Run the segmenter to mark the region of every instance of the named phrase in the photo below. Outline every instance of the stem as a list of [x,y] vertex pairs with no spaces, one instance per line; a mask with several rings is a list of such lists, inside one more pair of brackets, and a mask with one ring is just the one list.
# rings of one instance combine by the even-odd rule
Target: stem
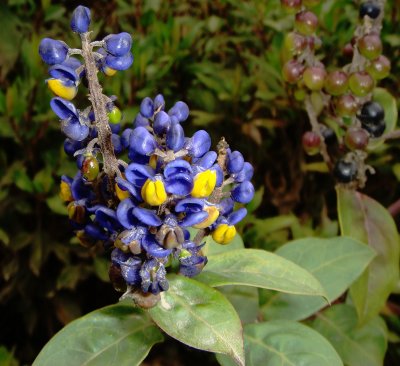
[[90,95],[89,99],[90,99],[95,117],[95,123],[98,133],[98,141],[103,157],[104,171],[111,181],[117,174],[119,175],[118,161],[114,153],[114,150],[111,138],[112,134],[108,121],[105,99],[106,99],[102,92],[102,88],[99,82],[97,75],[98,71],[96,65],[90,42],[90,32],[81,34],[82,48],[82,53],[85,63],[86,75],[88,82]]
[[328,166],[330,169],[332,166],[331,161],[328,153],[326,144],[322,135],[315,111],[311,101],[311,99],[309,95],[305,98],[305,108],[313,131],[319,135],[321,142],[321,154],[325,162]]

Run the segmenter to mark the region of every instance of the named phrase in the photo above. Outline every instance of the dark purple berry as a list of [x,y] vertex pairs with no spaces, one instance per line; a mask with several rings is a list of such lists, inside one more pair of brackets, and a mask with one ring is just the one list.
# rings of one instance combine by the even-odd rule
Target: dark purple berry
[[376,2],[370,1],[368,1],[360,5],[359,12],[359,14],[360,18],[364,18],[364,16],[368,16],[372,19],[376,19],[380,14],[381,10],[380,6],[375,3]]
[[377,138],[383,135],[384,132],[386,128],[386,123],[383,119],[376,123],[362,123],[362,127],[367,131],[369,132],[372,137]]
[[377,124],[382,120],[384,120],[385,116],[384,110],[380,104],[376,102],[370,101],[368,102],[367,102],[362,106],[361,110],[358,115],[358,119],[364,124]]
[[357,167],[355,162],[348,162],[341,159],[342,160],[338,160],[334,168],[333,172],[338,182],[343,183],[349,183],[355,179],[357,174]]

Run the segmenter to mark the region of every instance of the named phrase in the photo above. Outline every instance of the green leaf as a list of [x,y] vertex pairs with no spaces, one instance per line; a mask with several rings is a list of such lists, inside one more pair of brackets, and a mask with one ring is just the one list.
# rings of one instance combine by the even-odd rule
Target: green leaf
[[154,344],[162,341],[163,335],[144,313],[130,305],[117,304],[94,311],[70,323],[54,336],[45,346],[34,361],[33,366],[49,366],[53,365],[62,366],[78,365],[95,366],[111,365],[128,366],[140,365]]
[[203,249],[203,254],[207,256],[223,253],[229,252],[235,249],[243,249],[244,245],[243,240],[239,234],[236,234],[236,235],[232,241],[227,245],[223,245],[216,243],[213,239],[211,235],[210,235],[206,238],[205,243],[206,243]]
[[[328,239],[312,238],[302,239],[291,242],[278,249],[276,253],[304,268],[314,275],[320,282],[326,291],[328,300],[332,302],[342,294],[363,272],[374,256],[375,252],[363,244],[350,238],[344,237],[337,237]],[[304,319],[326,306],[326,302],[320,298],[311,298],[304,296],[296,296],[279,293],[269,293],[268,299],[267,303],[262,306],[262,311],[265,319],[280,319],[299,320]]]
[[283,320],[273,321],[255,324],[250,324],[245,326],[245,344],[246,366],[258,366],[262,365],[275,366],[297,366],[301,365],[314,366],[342,366],[343,364],[338,354],[329,342],[322,336],[312,329],[299,323]]
[[244,360],[242,328],[239,318],[233,307],[221,293],[207,286],[192,279],[176,275],[169,278],[170,287],[168,291],[161,293],[161,300],[156,306],[148,311],[150,315],[159,327],[172,337],[192,347],[211,352],[228,354],[235,360],[238,365],[244,365]]
[[329,309],[317,314],[317,317],[313,323],[313,328],[330,341],[337,351],[346,365],[353,366],[381,366],[387,349],[388,333],[385,322],[380,317],[376,317],[370,320],[361,327],[357,325],[358,322],[357,313],[352,306],[344,304],[338,304]]
[[201,274],[196,277],[196,279],[209,285],[214,287],[228,285],[241,285],[258,287],[296,294],[312,295],[317,296],[325,296],[325,291],[317,279],[306,270],[302,268],[290,261],[275,254],[263,250],[251,249],[238,249],[233,251],[209,256],[208,261]]
[[[373,94],[373,100],[379,103],[383,108],[385,112],[385,121],[386,123],[385,134],[392,132],[396,128],[398,116],[397,104],[396,99],[392,96],[390,92],[383,88],[375,88]],[[374,149],[383,144],[385,140],[382,138],[378,138],[371,141],[368,145],[368,149]]]
[[30,178],[24,170],[16,170],[14,174],[14,182],[17,187],[22,190],[31,193],[33,193],[34,189],[33,183]]
[[10,242],[10,239],[8,234],[1,228],[0,229],[0,242],[3,242],[4,244],[4,245],[8,246]]
[[388,333],[385,322],[379,317],[373,318],[361,327],[357,326],[358,320],[357,313],[353,307],[345,304],[338,304],[318,314],[312,326],[316,330],[331,342],[339,354],[346,365],[353,366],[382,366],[387,347]]
[[12,353],[7,350],[4,346],[0,346],[0,365],[3,366],[16,366],[19,364],[17,360],[14,357]]
[[369,197],[360,193],[342,188],[337,188],[339,221],[342,235],[350,236],[368,245],[375,250],[377,254],[363,274],[350,288],[350,293],[358,314],[361,323],[373,318],[377,315],[384,305],[390,293],[394,289],[399,278],[399,239],[397,229],[392,217],[386,209],[376,201]]

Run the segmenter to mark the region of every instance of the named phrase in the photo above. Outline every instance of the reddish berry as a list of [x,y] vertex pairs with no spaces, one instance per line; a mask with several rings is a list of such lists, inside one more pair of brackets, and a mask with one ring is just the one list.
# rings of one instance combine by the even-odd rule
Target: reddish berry
[[380,38],[378,34],[373,33],[369,33],[371,34],[364,35],[361,39],[358,40],[358,48],[360,53],[366,58],[370,60],[377,58],[382,52],[382,43]]
[[313,13],[309,11],[302,11],[296,14],[295,22],[295,26],[299,33],[308,36],[312,35],[316,31],[318,24],[318,20],[317,16]]
[[285,80],[289,83],[294,84],[298,82],[301,78],[302,75],[304,71],[304,66],[296,60],[290,60],[284,64],[282,72],[283,72],[283,76]]
[[302,4],[302,0],[281,0],[281,6],[287,11],[291,13],[294,13],[300,10]]
[[99,164],[97,160],[94,156],[87,156],[83,162],[81,170],[83,175],[83,178],[88,181],[94,181],[97,177],[99,173]]
[[305,151],[308,155],[315,155],[319,153],[321,144],[321,140],[320,136],[316,133],[312,131],[308,131],[303,134],[302,140],[302,144]]
[[322,67],[317,66],[314,66],[306,68],[303,74],[303,81],[307,88],[313,91],[321,90],[324,85],[324,81],[326,76],[326,72],[324,68]]
[[372,60],[366,69],[374,79],[379,80],[386,78],[390,73],[391,67],[391,63],[389,59],[383,55],[380,55],[379,57],[374,60]]
[[307,39],[303,36],[295,32],[289,32],[285,37],[284,42],[284,46],[287,51],[292,55],[290,56],[295,56],[301,54],[304,50],[307,44]]
[[345,138],[345,143],[348,148],[352,150],[362,150],[366,148],[368,144],[369,140],[369,136],[367,131],[361,128],[355,127],[351,127],[346,131]]
[[335,110],[337,115],[341,117],[350,117],[356,114],[358,107],[356,99],[352,96],[352,95],[349,94],[341,96],[336,100],[335,106]]

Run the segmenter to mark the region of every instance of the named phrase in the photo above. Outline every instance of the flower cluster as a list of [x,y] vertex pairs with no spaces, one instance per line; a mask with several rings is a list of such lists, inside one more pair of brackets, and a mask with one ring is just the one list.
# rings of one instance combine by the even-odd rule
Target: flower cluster
[[[40,45],[39,52],[43,60],[50,65],[48,86],[56,96],[51,100],[51,107],[61,121],[61,128],[67,137],[64,146],[65,152],[77,159],[78,172],[73,178],[62,176],[61,196],[68,204],[68,214],[77,235],[82,244],[89,246],[100,241],[108,248],[112,248],[111,257],[110,277],[116,289],[123,290],[128,286],[128,291],[156,295],[168,289],[167,269],[190,277],[199,273],[207,262],[202,250],[204,236],[210,235],[217,243],[228,244],[236,234],[235,226],[248,213],[242,204],[250,202],[254,194],[252,182],[253,168],[238,151],[232,151],[222,138],[215,151],[211,151],[211,139],[207,131],[201,130],[186,138],[182,125],[189,117],[189,107],[180,100],[167,111],[163,95],[143,99],[140,110],[131,127],[121,129],[121,112],[115,104],[116,98],[103,95],[97,78],[98,70],[110,76],[117,70],[122,70],[130,66],[133,60],[130,50],[132,42],[129,34],[110,35],[99,42],[90,42],[88,28],[90,21],[90,10],[80,5],[74,12],[70,27],[82,38],[82,49],[71,49],[63,42],[45,38]],[[71,101],[77,93],[79,83],[82,78],[87,78],[92,105],[82,110],[77,109]],[[197,229],[197,234],[191,238],[189,228]],[[84,60],[83,64],[71,54],[81,55]]]

